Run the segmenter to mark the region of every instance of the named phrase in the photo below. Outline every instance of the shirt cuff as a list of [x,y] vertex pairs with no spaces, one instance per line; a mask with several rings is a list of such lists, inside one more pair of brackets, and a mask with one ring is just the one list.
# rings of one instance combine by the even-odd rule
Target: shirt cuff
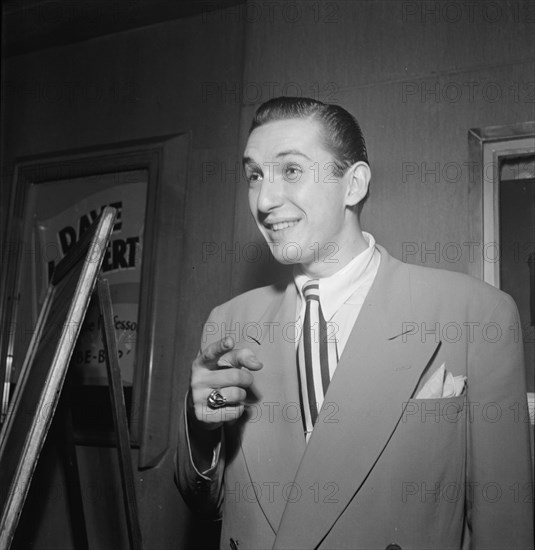
[[201,472],[197,467],[193,458],[188,419],[187,398],[187,394],[185,398],[184,417],[186,438],[190,462],[196,474],[207,481],[211,481],[211,478],[217,467],[219,460],[222,443],[221,438],[213,450],[211,463],[209,468]]

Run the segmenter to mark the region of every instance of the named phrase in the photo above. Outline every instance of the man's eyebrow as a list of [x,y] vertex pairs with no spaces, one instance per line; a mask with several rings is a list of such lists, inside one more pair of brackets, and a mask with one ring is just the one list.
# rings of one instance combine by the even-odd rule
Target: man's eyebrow
[[276,158],[279,158],[292,155],[296,156],[300,156],[305,158],[310,161],[312,161],[312,159],[302,152],[298,150],[294,149],[290,149],[292,150],[287,150],[279,152],[276,156]]
[[243,158],[242,162],[243,166],[252,165],[258,165],[252,158],[248,157],[243,157]]
[[[277,154],[275,158],[282,158],[288,156],[300,156],[312,162],[312,159],[305,154],[300,151],[296,149],[292,149],[288,150],[282,151]],[[255,160],[250,157],[244,156],[242,162],[244,166],[252,165],[259,166]]]

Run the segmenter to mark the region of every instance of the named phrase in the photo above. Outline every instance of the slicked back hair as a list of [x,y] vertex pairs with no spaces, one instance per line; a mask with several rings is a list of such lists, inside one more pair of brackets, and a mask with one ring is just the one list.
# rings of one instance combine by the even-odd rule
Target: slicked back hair
[[347,111],[338,105],[328,104],[306,97],[283,97],[272,98],[261,105],[256,112],[248,134],[258,127],[270,122],[293,119],[311,119],[319,122],[322,129],[322,136],[326,149],[332,153],[335,166],[334,175],[340,178],[350,166],[357,162],[362,161],[368,164],[367,150],[363,134],[357,120]]

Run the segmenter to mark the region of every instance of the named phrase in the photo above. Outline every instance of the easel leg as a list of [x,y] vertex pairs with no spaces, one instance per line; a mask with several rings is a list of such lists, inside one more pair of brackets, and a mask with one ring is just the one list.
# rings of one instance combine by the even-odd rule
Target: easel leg
[[116,433],[123,494],[131,550],[142,550],[141,532],[139,521],[129,437],[128,427],[121,378],[113,318],[111,299],[107,280],[99,278],[97,284],[97,290],[100,312],[102,316],[102,332],[104,347],[106,353],[108,377],[114,424]]
[[88,550],[89,548],[83,503],[83,499],[81,487],[81,481],[74,439],[74,432],[70,402],[71,390],[71,380],[68,374],[61,401],[59,402],[60,414],[56,415],[56,419],[61,419],[63,426],[57,426],[58,437],[56,437],[60,450],[65,469],[67,486],[67,494],[70,512],[72,517],[73,535],[76,548],[82,550]]

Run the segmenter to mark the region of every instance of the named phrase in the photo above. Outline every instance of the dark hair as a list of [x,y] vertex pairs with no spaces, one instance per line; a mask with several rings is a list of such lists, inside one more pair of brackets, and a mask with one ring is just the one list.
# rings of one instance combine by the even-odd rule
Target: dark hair
[[322,136],[326,147],[333,155],[336,168],[334,176],[341,177],[350,166],[357,162],[362,161],[368,164],[367,150],[363,134],[357,120],[347,111],[338,105],[328,104],[306,97],[278,97],[267,101],[257,109],[248,134],[258,127],[273,121],[293,119],[310,119],[318,121],[323,129]]

